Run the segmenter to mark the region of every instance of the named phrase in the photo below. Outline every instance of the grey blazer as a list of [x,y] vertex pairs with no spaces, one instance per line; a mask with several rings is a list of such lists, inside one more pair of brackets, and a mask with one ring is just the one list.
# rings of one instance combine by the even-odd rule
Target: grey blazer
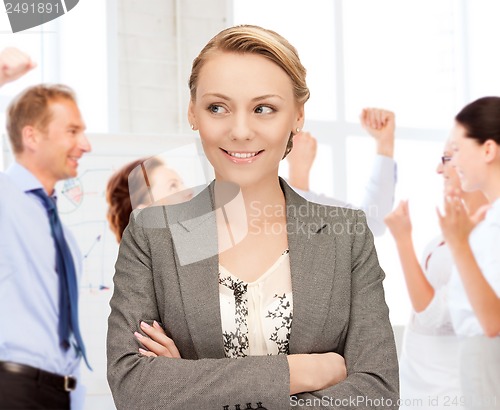
[[[296,409],[395,408],[399,396],[397,355],[382,284],[385,275],[379,265],[371,234],[362,211],[310,203],[293,191],[284,181],[280,181],[286,199],[288,240],[294,305],[289,349],[290,354],[336,352],[345,357],[348,373],[347,380],[325,390],[289,396],[289,370],[286,356],[255,356],[235,359],[225,358],[219,301],[217,240],[212,198],[213,184],[190,201],[180,205],[150,207],[131,219],[122,240],[117,261],[107,339],[108,379],[117,408],[129,410],[178,409],[192,410],[249,408]],[[148,358],[138,354],[138,343],[133,335],[142,320],[160,322],[179,349],[182,359]]]

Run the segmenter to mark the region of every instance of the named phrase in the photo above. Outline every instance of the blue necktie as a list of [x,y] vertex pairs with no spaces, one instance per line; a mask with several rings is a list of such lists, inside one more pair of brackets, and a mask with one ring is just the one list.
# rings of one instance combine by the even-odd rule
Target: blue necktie
[[78,288],[75,268],[73,258],[68,245],[65,239],[61,222],[57,210],[55,200],[47,195],[44,189],[37,189],[30,191],[41,199],[49,217],[51,231],[56,250],[56,269],[59,276],[59,285],[60,293],[59,308],[60,312],[59,323],[59,337],[61,345],[64,349],[68,349],[70,345],[70,337],[72,332],[76,341],[76,348],[82,355],[88,367],[90,368],[86,355],[84,345],[79,328],[78,321]]

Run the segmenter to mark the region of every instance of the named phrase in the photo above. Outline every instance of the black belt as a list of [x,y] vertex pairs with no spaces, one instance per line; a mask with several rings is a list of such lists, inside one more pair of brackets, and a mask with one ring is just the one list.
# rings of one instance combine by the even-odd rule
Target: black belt
[[4,362],[0,361],[0,372],[4,372],[14,374],[25,376],[37,380],[41,384],[53,387],[59,390],[67,392],[75,390],[77,383],[76,377],[68,376],[63,376],[32,367],[22,364],[11,362]]

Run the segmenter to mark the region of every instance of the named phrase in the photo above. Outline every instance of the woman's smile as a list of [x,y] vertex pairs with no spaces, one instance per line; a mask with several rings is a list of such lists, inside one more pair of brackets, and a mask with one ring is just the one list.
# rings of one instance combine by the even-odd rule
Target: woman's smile
[[221,148],[221,150],[224,154],[231,161],[236,164],[250,164],[256,161],[265,150],[251,151],[231,151]]

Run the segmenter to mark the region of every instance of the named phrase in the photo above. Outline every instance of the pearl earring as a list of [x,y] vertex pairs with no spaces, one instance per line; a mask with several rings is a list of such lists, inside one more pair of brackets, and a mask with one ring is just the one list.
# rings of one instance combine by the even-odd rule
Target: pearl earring
[[191,124],[191,129],[194,130],[194,124]]
[[296,130],[297,135],[300,131],[300,129],[298,126],[296,129]]

